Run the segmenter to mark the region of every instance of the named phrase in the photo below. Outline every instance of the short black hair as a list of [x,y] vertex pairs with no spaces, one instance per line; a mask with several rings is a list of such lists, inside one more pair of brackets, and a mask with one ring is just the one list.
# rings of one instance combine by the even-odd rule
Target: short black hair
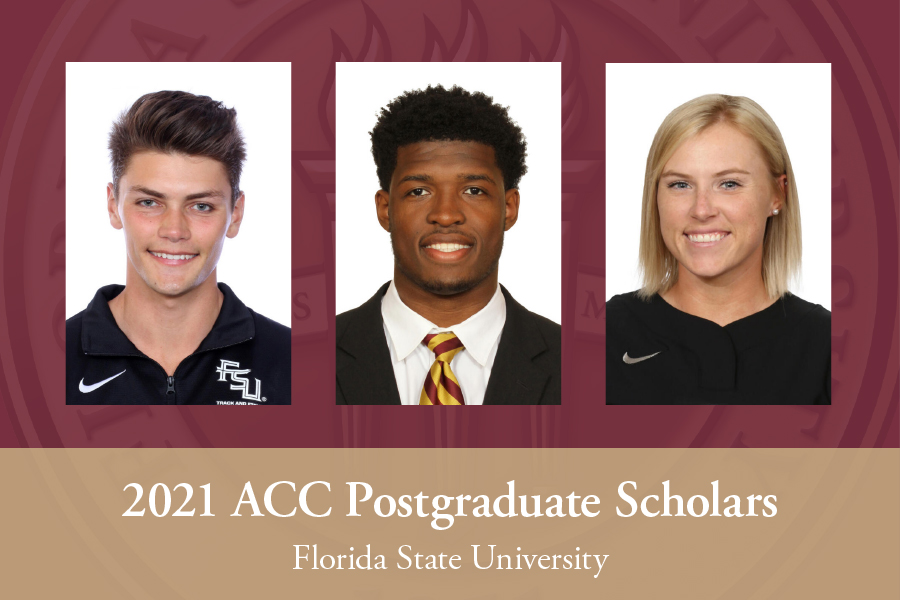
[[397,163],[398,149],[403,146],[424,141],[470,141],[484,144],[494,149],[496,162],[503,176],[505,189],[517,189],[521,178],[527,171],[525,161],[527,144],[521,129],[510,117],[507,108],[494,103],[493,98],[479,92],[469,92],[457,85],[448,90],[440,85],[423,90],[414,90],[406,92],[384,107],[375,126],[371,132],[372,152],[376,165],[379,182],[383,190],[389,191],[391,179]]
[[240,177],[246,154],[244,139],[237,123],[236,110],[206,96],[200,96],[181,91],[161,91],[143,95],[135,101],[129,110],[121,114],[114,124],[109,136],[109,146],[113,177],[114,193],[118,196],[118,185],[132,155],[137,152],[150,150],[173,154],[182,154],[208,157],[221,162],[225,167],[232,190],[232,203],[240,197]]

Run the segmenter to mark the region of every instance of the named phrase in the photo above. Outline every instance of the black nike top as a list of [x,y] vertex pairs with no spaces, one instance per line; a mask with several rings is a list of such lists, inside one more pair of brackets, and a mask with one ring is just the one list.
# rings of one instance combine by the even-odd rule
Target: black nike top
[[634,293],[613,296],[607,303],[606,378],[607,404],[633,404],[666,405],[676,404],[765,405],[773,404],[794,405],[831,404],[831,312],[788,293],[766,309],[722,327],[714,322],[682,312],[657,295],[645,302]]
[[227,285],[218,283],[224,297],[221,309],[212,329],[196,350],[178,365],[173,376],[168,376],[161,365],[138,350],[117,325],[107,303],[125,289],[120,285],[111,285],[100,288],[86,309],[66,321],[66,404],[102,405],[109,404],[154,404],[253,405],[290,404],[291,380],[290,372],[291,356],[290,329],[256,313],[245,306]]

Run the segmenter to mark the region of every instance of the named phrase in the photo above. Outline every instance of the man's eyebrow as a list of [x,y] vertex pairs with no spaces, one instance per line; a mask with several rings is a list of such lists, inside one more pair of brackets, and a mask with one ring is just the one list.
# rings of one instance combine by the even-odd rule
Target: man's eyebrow
[[163,199],[167,198],[166,194],[151,189],[140,185],[133,185],[128,191],[136,192],[158,198]]
[[222,198],[225,196],[221,190],[206,190],[199,192],[190,194],[185,197],[186,200],[192,200],[202,198]]
[[[485,174],[458,174],[457,179],[464,181],[486,181],[496,185],[496,182],[489,176]],[[421,182],[432,182],[435,180],[432,176],[425,174],[412,174],[402,177],[399,183],[410,181]]]
[[497,183],[489,176],[485,174],[458,174],[458,179],[466,181],[486,181],[494,185]]
[[434,180],[430,175],[422,174],[410,174],[402,178],[399,183],[410,181],[425,182],[430,182]]
[[[185,197],[186,200],[191,200],[203,198],[221,198],[225,196],[221,190],[210,189],[190,194]],[[167,195],[161,192],[139,185],[135,185],[128,190],[134,192],[161,199],[168,199]]]

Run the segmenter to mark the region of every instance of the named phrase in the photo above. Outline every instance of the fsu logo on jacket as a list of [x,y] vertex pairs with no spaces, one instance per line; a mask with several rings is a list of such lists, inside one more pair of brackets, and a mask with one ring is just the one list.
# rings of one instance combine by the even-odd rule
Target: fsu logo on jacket
[[[230,390],[240,390],[242,394],[242,399],[254,402],[265,402],[267,399],[261,396],[261,384],[260,380],[254,378],[255,384],[255,391],[251,393],[250,389],[251,385],[249,378],[245,377],[252,371],[249,369],[241,369],[239,362],[226,360],[222,359],[216,370],[219,375],[218,382],[228,382],[230,378]],[[238,402],[229,402],[219,401],[218,404],[234,404]]]

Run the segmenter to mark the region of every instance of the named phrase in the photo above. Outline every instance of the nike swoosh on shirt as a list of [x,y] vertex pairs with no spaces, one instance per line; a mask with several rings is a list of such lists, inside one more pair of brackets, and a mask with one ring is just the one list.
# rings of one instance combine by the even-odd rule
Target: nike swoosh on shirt
[[660,352],[645,356],[641,357],[633,358],[629,357],[627,351],[623,357],[623,361],[627,364],[634,364],[646,360],[655,356],[659,354]]
[[83,393],[88,393],[93,391],[104,385],[114,379],[123,374],[127,370],[123,370],[123,371],[109,378],[94,384],[90,385],[84,385],[83,377],[79,384],[79,390]]

